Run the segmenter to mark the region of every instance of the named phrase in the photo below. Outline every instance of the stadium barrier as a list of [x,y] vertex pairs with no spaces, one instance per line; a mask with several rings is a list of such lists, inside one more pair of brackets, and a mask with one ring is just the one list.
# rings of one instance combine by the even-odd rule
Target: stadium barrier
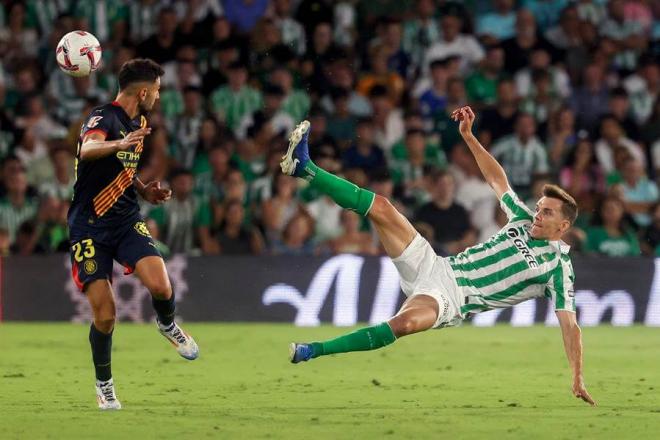
[[[385,257],[365,257],[347,254],[331,257],[195,257],[173,256],[167,264],[175,291],[181,320],[190,321],[290,322],[302,326],[314,326],[324,322],[338,326],[349,326],[361,322],[378,323],[391,316],[404,299],[398,285],[398,275],[391,261]],[[660,327],[660,259],[628,258],[577,258],[573,259],[576,276],[576,300],[579,321],[584,327],[606,323],[618,326],[627,326],[636,323]],[[12,257],[3,259],[0,284],[0,319],[7,321],[61,321],[88,322],[91,316],[89,305],[71,279],[69,257],[62,255],[41,257]],[[134,276],[124,276],[122,266],[116,265],[112,283],[116,291],[117,315],[121,321],[149,322],[154,317],[148,293]],[[489,326],[497,322],[507,322],[514,326],[526,326],[538,323],[558,325],[548,300],[540,299],[520,304],[512,309],[493,311],[477,315],[471,321],[472,325]]]

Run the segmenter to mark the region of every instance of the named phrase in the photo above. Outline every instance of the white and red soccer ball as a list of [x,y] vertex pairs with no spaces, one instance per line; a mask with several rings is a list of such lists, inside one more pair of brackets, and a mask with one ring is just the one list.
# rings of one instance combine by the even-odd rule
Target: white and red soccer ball
[[101,63],[102,50],[100,44],[94,35],[88,32],[82,31],[72,31],[62,37],[57,46],[56,53],[56,58],[60,69],[70,76],[79,77],[86,76],[97,69]]

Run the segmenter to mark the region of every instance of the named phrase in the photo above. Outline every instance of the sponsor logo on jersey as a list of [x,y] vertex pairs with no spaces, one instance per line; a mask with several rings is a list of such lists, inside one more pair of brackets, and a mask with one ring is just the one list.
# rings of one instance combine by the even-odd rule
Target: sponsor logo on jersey
[[93,128],[97,126],[101,119],[103,119],[103,116],[94,116],[90,118],[89,117],[87,124],[87,128]]
[[519,230],[514,227],[509,227],[506,232],[508,237],[513,238],[513,243],[525,259],[527,263],[530,268],[538,268],[539,266],[534,255],[529,248],[526,243],[524,239],[521,235]]

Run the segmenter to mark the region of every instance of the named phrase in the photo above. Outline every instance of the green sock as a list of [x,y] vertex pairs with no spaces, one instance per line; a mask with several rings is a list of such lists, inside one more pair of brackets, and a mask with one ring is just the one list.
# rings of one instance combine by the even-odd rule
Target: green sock
[[396,339],[387,321],[375,326],[363,328],[337,338],[323,342],[316,342],[311,344],[313,349],[313,358],[325,355],[358,351],[374,350],[388,345],[394,342]]
[[304,170],[306,174],[304,178],[310,182],[310,185],[331,198],[339,205],[344,208],[354,211],[363,216],[366,216],[372,205],[375,197],[374,193],[358,186],[342,178],[329,173],[316,165],[310,160],[306,165]]

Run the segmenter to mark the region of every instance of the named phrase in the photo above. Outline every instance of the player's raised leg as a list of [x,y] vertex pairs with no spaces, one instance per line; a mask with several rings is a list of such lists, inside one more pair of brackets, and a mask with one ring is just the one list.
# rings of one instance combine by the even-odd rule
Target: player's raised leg
[[135,273],[152,295],[152,303],[157,315],[157,325],[161,334],[173,345],[181,356],[189,360],[195,360],[199,355],[199,349],[194,339],[190,335],[183,331],[174,320],[175,312],[175,298],[163,259],[158,256],[149,256],[139,259],[135,266]]
[[[330,173],[316,166],[310,158],[307,141],[310,129],[310,122],[304,121],[290,134],[288,151],[282,159],[281,168],[285,174],[305,179],[314,187],[331,198],[342,207],[352,210],[371,219],[381,242],[390,258],[399,258],[416,237],[416,231],[405,217],[395,209],[387,199]],[[290,347],[290,361],[295,363],[330,354],[378,349],[392,343],[399,337],[431,328],[435,324],[438,314],[438,304],[434,298],[423,295],[415,295],[408,300],[397,315],[387,322],[361,329],[328,341],[305,344],[292,343]]]
[[121,409],[121,405],[115,394],[111,370],[112,335],[115,322],[115,305],[111,287],[108,279],[98,279],[88,283],[85,290],[93,315],[93,322],[90,327],[89,338],[96,377],[96,392],[99,408],[103,410]]

